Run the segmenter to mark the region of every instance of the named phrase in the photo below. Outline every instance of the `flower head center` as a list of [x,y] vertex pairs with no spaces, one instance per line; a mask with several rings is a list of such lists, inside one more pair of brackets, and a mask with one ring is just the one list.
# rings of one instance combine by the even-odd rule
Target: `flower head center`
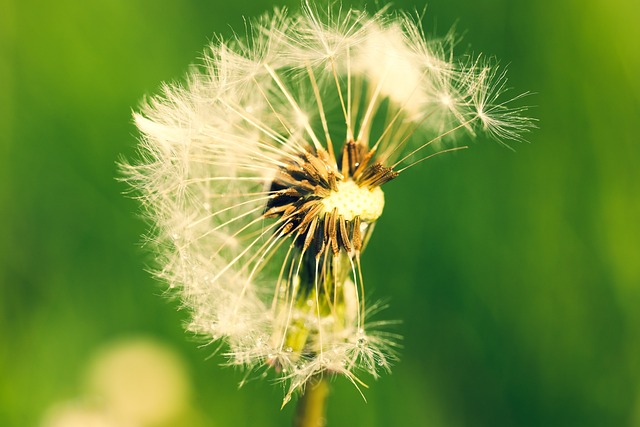
[[374,222],[379,218],[382,213],[384,205],[384,194],[381,188],[378,186],[371,188],[364,186],[360,186],[351,179],[337,182],[337,189],[331,191],[329,195],[322,200],[323,210],[324,213],[330,213],[335,209],[345,220],[350,221],[359,216],[363,222]]

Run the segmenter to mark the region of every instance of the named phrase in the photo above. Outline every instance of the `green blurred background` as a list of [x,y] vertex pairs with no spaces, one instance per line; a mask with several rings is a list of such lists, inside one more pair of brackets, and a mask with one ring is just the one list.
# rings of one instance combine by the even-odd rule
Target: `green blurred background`
[[[363,260],[369,293],[391,302],[383,317],[404,320],[397,328],[404,338],[401,362],[366,391],[367,404],[345,380],[334,381],[328,412],[329,426],[640,426],[640,137],[640,3],[636,0],[485,0],[430,0],[424,21],[427,31],[442,35],[455,23],[464,36],[459,50],[493,54],[509,65],[510,86],[537,93],[528,99],[540,127],[512,151],[480,138],[462,153],[437,157],[388,185],[386,210]],[[282,389],[265,381],[251,381],[238,391],[242,373],[220,366],[221,356],[208,359],[215,347],[200,348],[182,329],[183,316],[144,269],[150,257],[139,244],[146,225],[137,217],[138,204],[120,194],[127,188],[117,181],[117,158],[133,156],[137,138],[130,114],[144,95],[156,92],[161,81],[180,79],[214,35],[243,31],[243,16],[252,17],[272,9],[273,2],[170,1],[132,0],[72,1],[0,0],[0,426],[38,426],[59,402],[100,405],[86,378],[100,350],[124,339],[143,337],[171,350],[184,366],[191,391],[183,414],[160,424],[168,426],[289,426],[293,404],[280,411]],[[421,10],[425,4],[396,1],[395,7]],[[298,10],[298,0],[279,3]]]

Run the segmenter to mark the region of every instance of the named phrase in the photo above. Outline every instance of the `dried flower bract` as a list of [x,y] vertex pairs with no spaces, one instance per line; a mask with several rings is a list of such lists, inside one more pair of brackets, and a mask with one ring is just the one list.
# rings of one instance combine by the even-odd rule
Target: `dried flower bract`
[[320,11],[307,5],[299,16],[278,11],[248,26],[246,37],[210,45],[202,66],[192,69],[185,84],[165,85],[161,95],[150,99],[134,119],[142,133],[139,162],[123,166],[129,182],[138,193],[153,225],[152,240],[158,246],[159,276],[176,289],[184,307],[192,314],[189,329],[213,341],[224,339],[230,363],[251,368],[268,367],[279,373],[289,386],[285,402],[314,375],[337,372],[359,385],[358,372],[365,371],[376,377],[379,371],[389,369],[396,338],[367,321],[361,254],[384,207],[383,185],[432,155],[463,148],[451,142],[457,134],[484,131],[500,139],[518,139],[532,122],[502,99],[505,75],[481,60],[455,61],[451,53],[453,36],[428,41],[419,23],[406,15],[338,9]]

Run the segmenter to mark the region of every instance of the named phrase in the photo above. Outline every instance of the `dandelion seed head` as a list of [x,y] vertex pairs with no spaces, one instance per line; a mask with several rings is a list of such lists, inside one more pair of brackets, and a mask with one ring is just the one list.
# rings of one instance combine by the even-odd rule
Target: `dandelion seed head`
[[218,39],[206,51],[201,65],[192,67],[184,84],[165,84],[159,95],[147,99],[133,120],[141,132],[139,162],[122,166],[152,225],[148,240],[156,249],[159,278],[167,282],[191,316],[188,329],[210,342],[224,340],[228,364],[254,370],[265,369],[277,373],[286,385],[285,403],[315,375],[341,374],[359,388],[361,372],[377,378],[382,371],[388,371],[396,357],[398,337],[384,330],[385,322],[373,323],[365,285],[366,266],[361,263],[362,254],[386,203],[382,187],[405,171],[432,156],[457,149],[445,145],[460,133],[472,136],[481,130],[498,139],[518,139],[533,123],[524,114],[525,108],[511,106],[519,97],[504,101],[505,72],[483,57],[459,62],[452,53],[453,35],[440,39],[427,38],[419,23],[406,15],[380,12],[373,15],[353,9],[319,10],[307,4],[300,15],[277,11],[248,24],[244,34],[227,41]]

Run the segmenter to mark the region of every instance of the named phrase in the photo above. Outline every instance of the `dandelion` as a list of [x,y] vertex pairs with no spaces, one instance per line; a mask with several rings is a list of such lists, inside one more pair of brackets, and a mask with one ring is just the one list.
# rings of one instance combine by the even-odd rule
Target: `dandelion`
[[141,134],[140,162],[124,166],[128,181],[138,193],[152,224],[152,242],[157,245],[159,276],[175,288],[184,308],[190,312],[189,329],[213,342],[223,340],[229,363],[253,370],[263,368],[277,372],[287,385],[285,401],[322,375],[339,374],[360,386],[363,371],[375,377],[391,367],[398,338],[382,329],[384,322],[369,322],[372,309],[366,303],[362,254],[385,204],[383,186],[413,166],[437,154],[464,149],[455,142],[459,134],[483,131],[498,139],[518,139],[533,123],[502,97],[506,81],[504,73],[485,60],[453,60],[453,35],[437,40],[427,39],[418,21],[405,14],[373,13],[348,9],[320,11],[308,5],[296,16],[278,10],[248,26],[246,37],[212,43],[205,54],[204,63],[190,72],[185,84],[164,85],[161,95],[151,98],[134,117]]

